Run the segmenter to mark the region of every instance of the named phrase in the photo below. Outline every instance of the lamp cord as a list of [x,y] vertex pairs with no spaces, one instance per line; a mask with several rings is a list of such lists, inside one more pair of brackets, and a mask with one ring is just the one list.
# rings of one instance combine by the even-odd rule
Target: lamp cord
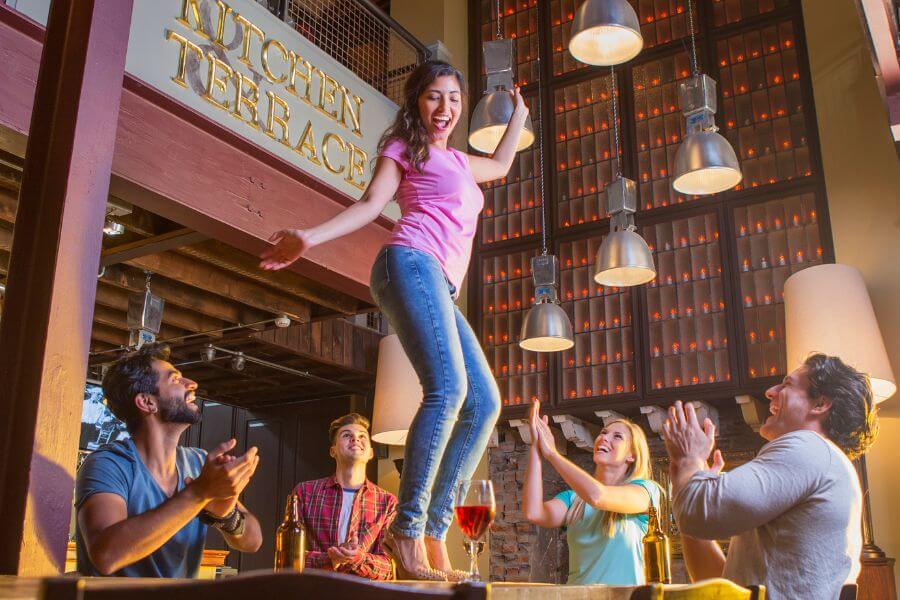
[[689,25],[692,53],[691,51],[692,74],[695,76],[699,74],[699,70],[697,58],[697,54],[693,13],[693,4],[692,0],[687,0],[688,10]]
[[502,39],[501,26],[501,17],[500,0],[497,0],[496,5],[497,30],[496,40]]
[[615,70],[612,65],[610,68],[610,91],[613,114],[614,142],[614,151],[615,171],[616,177],[622,176],[619,155],[619,128],[617,107],[616,80]]

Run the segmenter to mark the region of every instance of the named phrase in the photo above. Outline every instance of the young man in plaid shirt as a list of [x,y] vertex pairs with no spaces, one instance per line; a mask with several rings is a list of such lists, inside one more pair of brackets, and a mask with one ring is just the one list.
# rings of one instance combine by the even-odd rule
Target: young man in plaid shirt
[[299,499],[299,512],[309,543],[305,566],[336,571],[376,580],[388,580],[393,578],[393,565],[382,546],[383,535],[396,514],[397,498],[366,479],[366,465],[374,456],[369,436],[369,420],[358,414],[352,413],[332,421],[329,430],[331,445],[329,453],[335,459],[337,466],[335,475],[326,478],[298,483],[295,491]]

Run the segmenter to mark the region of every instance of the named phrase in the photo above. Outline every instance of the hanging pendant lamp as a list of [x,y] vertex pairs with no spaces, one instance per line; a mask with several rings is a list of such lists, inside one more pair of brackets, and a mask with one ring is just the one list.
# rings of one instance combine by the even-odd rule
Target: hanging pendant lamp
[[679,86],[679,100],[686,119],[686,135],[676,154],[672,185],[677,192],[693,195],[705,195],[725,191],[737,185],[742,179],[740,165],[735,152],[728,140],[719,134],[714,119],[716,108],[716,82],[705,74],[697,74]]
[[606,188],[608,211],[610,215],[610,232],[603,240],[596,256],[593,279],[596,283],[611,287],[629,287],[649,282],[657,276],[651,252],[646,242],[636,231],[633,216],[637,209],[636,182],[622,176],[619,158],[619,123],[618,119],[615,69],[610,67],[610,94],[613,115],[614,141],[615,178]]
[[598,251],[595,263],[594,279],[597,284],[613,287],[629,287],[646,283],[657,277],[652,254],[646,242],[635,230],[633,215],[637,207],[635,182],[620,176],[607,186],[607,195],[611,217],[610,232],[604,239]]
[[612,66],[626,62],[639,54],[643,46],[643,40],[637,15],[627,0],[585,0],[575,14],[568,48],[573,57],[580,62],[597,66]]
[[[546,230],[543,144],[538,145],[540,184],[542,254],[531,259],[532,276],[535,290],[535,304],[524,317],[518,345],[525,350],[540,352],[554,352],[566,350],[574,346],[574,334],[572,324],[564,309],[559,305],[558,290],[558,261],[556,255],[548,254]],[[537,118],[540,123],[541,105],[538,99]]]
[[691,57],[693,76],[679,85],[679,103],[686,120],[686,134],[676,153],[672,184],[673,188],[680,193],[691,195],[706,195],[726,191],[738,184],[742,178],[739,161],[733,148],[726,138],[719,134],[715,121],[717,106],[715,81],[699,71],[693,22],[693,5],[688,0],[688,13],[692,48]]
[[[486,91],[473,110],[470,126],[469,143],[474,149],[487,154],[492,154],[496,149],[506,130],[514,111],[514,106],[510,90],[515,89],[512,77],[513,59],[513,40],[498,39],[483,43],[483,53],[487,79]],[[533,145],[535,138],[530,116],[527,117],[515,150],[520,151]]]
[[535,304],[526,315],[523,321],[519,344],[522,349],[539,352],[552,352],[565,350],[574,346],[574,336],[572,324],[564,309],[559,304],[557,289],[558,262],[556,256],[548,254],[532,257],[532,271],[535,288]]

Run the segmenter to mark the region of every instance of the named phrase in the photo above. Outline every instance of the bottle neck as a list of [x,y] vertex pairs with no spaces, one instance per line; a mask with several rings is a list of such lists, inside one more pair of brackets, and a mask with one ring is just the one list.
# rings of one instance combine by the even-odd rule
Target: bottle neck
[[285,511],[285,521],[297,522],[299,520],[298,507],[298,498],[296,494],[291,494],[288,498]]

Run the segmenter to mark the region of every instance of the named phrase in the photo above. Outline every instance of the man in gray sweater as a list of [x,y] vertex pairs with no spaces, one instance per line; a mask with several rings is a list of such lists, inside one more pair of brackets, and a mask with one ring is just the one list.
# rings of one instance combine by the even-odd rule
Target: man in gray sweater
[[[873,441],[878,428],[868,377],[843,363],[839,358],[814,353],[803,365],[766,392],[771,413],[759,431],[767,441],[754,460],[722,474],[723,460],[719,450],[714,453],[715,427],[708,419],[701,425],[691,404],[684,408],[680,402],[670,408],[663,434],[670,459],[674,515],[683,535],[685,563],[693,580],[722,576],[742,585],[765,585],[768,599],[837,599],[844,583],[854,583],[860,571],[861,531],[861,492],[857,475],[850,460],[864,453]],[[727,559],[714,540],[731,537]]]

